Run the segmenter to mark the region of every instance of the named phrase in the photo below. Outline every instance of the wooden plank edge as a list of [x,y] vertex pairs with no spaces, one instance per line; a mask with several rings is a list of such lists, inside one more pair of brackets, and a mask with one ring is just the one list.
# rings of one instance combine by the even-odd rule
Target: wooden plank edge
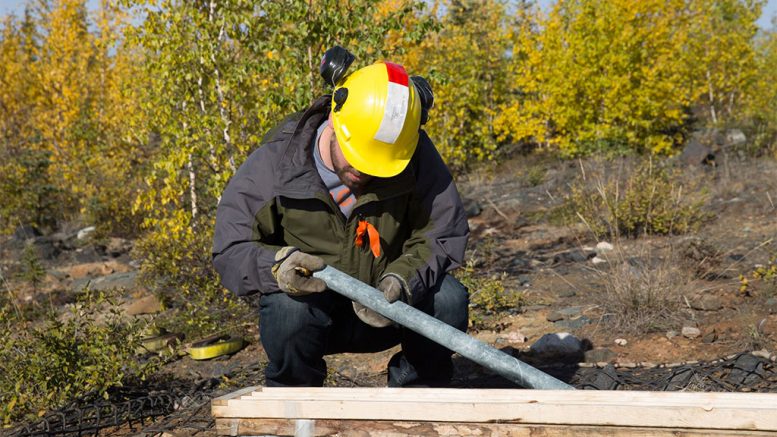
[[211,400],[211,406],[226,406],[229,400],[243,397],[252,393],[257,393],[261,392],[262,387],[258,386],[250,386],[224,395]]
[[766,430],[777,431],[777,415],[744,408],[728,408],[678,407],[670,405],[649,407],[624,405],[611,406],[538,403],[513,404],[463,403],[425,403],[423,409],[410,402],[369,402],[348,400],[327,402],[305,401],[276,401],[254,402],[231,401],[228,406],[212,406],[212,416],[216,418],[259,419],[303,419],[405,421],[466,422],[484,423],[497,421],[529,424],[637,426],[674,428]]
[[525,403],[544,402],[583,405],[648,405],[663,406],[668,405],[710,407],[751,408],[774,409],[777,413],[777,393],[669,392],[605,391],[546,392],[535,390],[518,390],[514,391],[494,390],[490,392],[465,389],[456,392],[416,391],[401,389],[371,390],[363,392],[340,391],[340,389],[297,391],[277,391],[255,392],[230,399],[243,402],[258,402],[284,400],[293,401],[351,401],[356,400],[390,402],[410,401],[439,403],[444,402],[488,403],[509,402],[518,404]]
[[[402,435],[447,436],[479,436],[492,435],[508,437],[532,437],[540,435],[546,437],[592,437],[596,436],[627,437],[667,436],[678,437],[705,437],[742,436],[752,437],[775,436],[774,432],[762,431],[722,430],[686,428],[668,428],[578,425],[551,425],[529,424],[398,421],[344,420],[305,420],[304,425],[310,436],[326,436],[330,435],[347,436],[371,436],[384,437]],[[299,421],[284,419],[228,419],[216,418],[215,430],[218,435],[238,436],[261,435],[294,436],[298,429]]]

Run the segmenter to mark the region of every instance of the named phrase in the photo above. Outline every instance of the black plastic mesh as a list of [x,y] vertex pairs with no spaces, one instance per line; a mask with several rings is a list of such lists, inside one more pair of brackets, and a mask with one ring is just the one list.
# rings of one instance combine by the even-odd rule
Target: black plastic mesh
[[[9,431],[7,435],[16,437],[37,436],[132,435],[160,435],[166,431],[185,429],[190,436],[213,429],[214,421],[210,414],[210,400],[241,387],[260,384],[263,380],[262,366],[258,364],[241,369],[231,376],[232,386],[220,388],[220,380],[212,378],[195,382],[179,380],[177,387],[169,383],[161,390],[144,387],[126,388],[112,392],[109,400],[75,402],[65,408],[48,414],[38,421]],[[580,367],[576,365],[538,366],[543,370],[581,389],[596,390],[697,391],[736,392],[777,392],[777,366],[768,359],[748,353],[742,353],[724,359],[667,366],[620,368],[609,365],[602,367]],[[482,373],[478,376],[453,381],[460,387],[513,387],[511,383],[497,376]],[[377,378],[361,381],[335,375],[331,384],[344,386],[375,385]]]

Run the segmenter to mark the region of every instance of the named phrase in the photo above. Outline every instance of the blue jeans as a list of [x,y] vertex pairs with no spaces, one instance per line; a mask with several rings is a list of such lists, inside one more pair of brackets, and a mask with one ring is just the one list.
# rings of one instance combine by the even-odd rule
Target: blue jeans
[[[388,385],[396,387],[410,385],[442,386],[450,381],[453,371],[450,350],[406,328],[395,326],[380,328],[371,327],[360,320],[355,314],[349,299],[328,289],[324,292],[294,298],[283,293],[266,294],[260,298],[260,332],[261,340],[269,359],[265,372],[267,386],[322,386],[327,373],[324,355],[346,352],[379,352],[401,343],[402,351],[391,358],[388,371]],[[466,288],[452,276],[447,275],[439,286],[429,291],[424,299],[416,304],[416,308],[462,331],[466,331],[468,320],[468,294]]]

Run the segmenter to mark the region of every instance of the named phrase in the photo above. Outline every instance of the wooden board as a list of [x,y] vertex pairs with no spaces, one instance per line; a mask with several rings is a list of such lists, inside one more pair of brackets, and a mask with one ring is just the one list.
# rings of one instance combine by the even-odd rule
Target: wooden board
[[328,436],[336,435],[346,437],[393,437],[409,435],[417,436],[476,437],[493,436],[516,437],[596,437],[600,436],[615,437],[652,437],[656,436],[677,437],[727,437],[733,435],[747,437],[758,437],[774,436],[775,432],[763,431],[743,431],[696,429],[597,426],[553,425],[503,423],[472,423],[438,422],[325,420],[251,419],[216,419],[216,431],[219,435],[240,436]]
[[[315,420],[316,428],[335,430],[341,423],[345,428],[335,432],[356,431],[356,426],[369,427],[371,422],[394,433],[401,432],[391,427],[430,427],[444,431],[428,431],[433,435],[447,435],[444,430],[465,426],[472,428],[472,432],[502,435],[528,435],[539,426],[549,432],[557,426],[556,436],[575,426],[576,435],[625,435],[640,428],[676,435],[677,430],[685,430],[683,435],[713,435],[709,431],[742,431],[777,432],[777,394],[607,391],[559,391],[504,389],[293,388],[274,388],[250,387],[212,401],[212,411],[220,433],[228,435],[285,434],[269,430],[274,426],[296,426],[306,420]],[[606,428],[608,433],[590,434],[592,429],[602,431]]]

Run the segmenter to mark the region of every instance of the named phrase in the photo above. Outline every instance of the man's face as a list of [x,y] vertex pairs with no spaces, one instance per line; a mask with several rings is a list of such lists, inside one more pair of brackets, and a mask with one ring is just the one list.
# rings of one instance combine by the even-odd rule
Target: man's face
[[330,150],[333,167],[335,172],[344,185],[350,189],[353,193],[359,193],[364,187],[373,177],[362,173],[355,169],[346,161],[335,135],[332,133],[330,143]]

